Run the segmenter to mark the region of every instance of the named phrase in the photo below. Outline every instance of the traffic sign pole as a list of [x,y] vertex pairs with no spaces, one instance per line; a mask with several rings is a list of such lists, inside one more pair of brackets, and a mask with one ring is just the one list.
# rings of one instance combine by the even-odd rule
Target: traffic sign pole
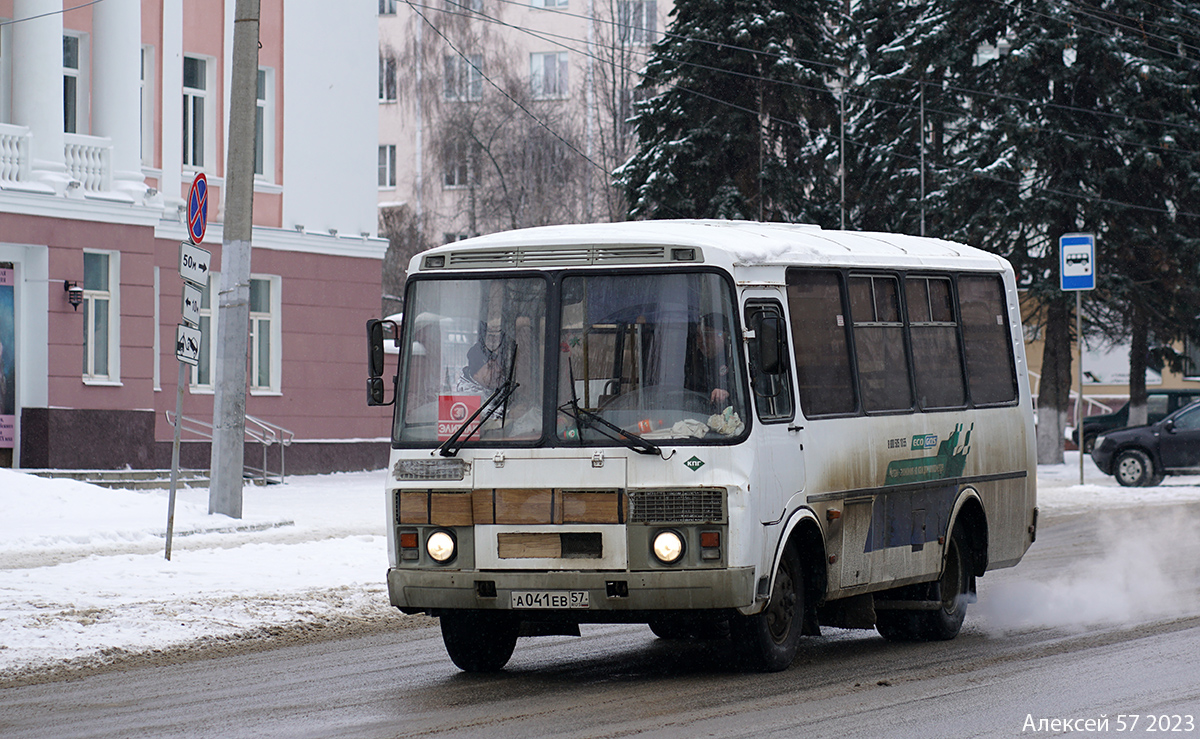
[[1081,486],[1084,482],[1084,436],[1082,426],[1083,413],[1084,387],[1082,327],[1081,312],[1082,303],[1081,299],[1082,291],[1094,289],[1096,273],[1095,264],[1095,242],[1094,235],[1089,233],[1071,233],[1060,236],[1060,286],[1063,291],[1074,291],[1076,296],[1076,333],[1079,353],[1078,370],[1079,393],[1076,408],[1076,427],[1080,462],[1079,479]]
[[195,174],[189,193],[187,219],[188,241],[181,242],[179,253],[179,271],[183,281],[181,311],[184,324],[177,325],[176,354],[179,365],[172,451],[172,462],[168,504],[165,553],[166,560],[171,560],[174,514],[179,473],[183,398],[188,365],[198,366],[200,347],[204,337],[199,328],[199,303],[207,286],[211,267],[211,252],[197,246],[204,238],[207,220],[207,179],[203,172]]

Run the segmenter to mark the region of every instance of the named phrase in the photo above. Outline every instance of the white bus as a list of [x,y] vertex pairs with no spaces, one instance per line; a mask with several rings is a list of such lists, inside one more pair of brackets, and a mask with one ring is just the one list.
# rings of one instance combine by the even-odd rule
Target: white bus
[[577,634],[580,623],[644,622],[661,638],[731,637],[735,656],[753,669],[782,670],[792,662],[802,636],[820,634],[820,625],[874,629],[893,641],[949,639],[958,634],[978,576],[1017,563],[1035,538],[1037,522],[1034,432],[1016,286],[1006,260],[968,246],[930,238],[733,221],[661,221],[543,227],[464,240],[422,253],[411,261],[392,393],[385,390],[382,322],[369,321],[371,405],[395,403],[387,494],[390,601],[403,612],[438,616],[449,657],[463,671],[499,671],[511,657],[518,635]]

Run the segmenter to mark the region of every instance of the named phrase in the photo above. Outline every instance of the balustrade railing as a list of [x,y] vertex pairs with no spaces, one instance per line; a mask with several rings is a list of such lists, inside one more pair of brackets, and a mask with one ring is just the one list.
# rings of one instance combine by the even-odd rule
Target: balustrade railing
[[30,132],[28,127],[8,124],[0,124],[0,182],[19,182],[27,179],[29,168],[29,152]]
[[111,189],[111,160],[112,144],[111,139],[77,134],[64,134],[64,158],[66,167],[70,176],[79,181],[85,192],[104,192]]

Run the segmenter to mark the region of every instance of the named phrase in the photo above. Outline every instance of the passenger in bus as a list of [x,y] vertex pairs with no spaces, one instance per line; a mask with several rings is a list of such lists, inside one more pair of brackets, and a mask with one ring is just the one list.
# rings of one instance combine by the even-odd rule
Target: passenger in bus
[[687,388],[707,396],[715,409],[722,410],[729,405],[733,379],[730,375],[731,333],[726,315],[714,312],[703,315],[694,328],[692,342],[694,351],[689,351],[685,369],[684,381]]

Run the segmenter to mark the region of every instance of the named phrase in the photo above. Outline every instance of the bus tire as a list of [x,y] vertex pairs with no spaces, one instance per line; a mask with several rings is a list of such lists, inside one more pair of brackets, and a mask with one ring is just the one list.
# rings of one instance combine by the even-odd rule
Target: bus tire
[[440,618],[443,641],[448,654],[455,665],[465,672],[497,672],[507,664],[514,650],[519,630],[519,622],[505,614],[474,611],[454,611],[443,614]]
[[791,545],[785,548],[776,576],[770,599],[763,611],[752,616],[735,616],[730,623],[730,631],[737,661],[748,669],[765,672],[782,671],[790,665],[797,653],[802,632],[804,608],[804,580],[799,558]]
[[886,639],[893,641],[941,641],[954,639],[960,631],[964,621],[969,597],[971,570],[966,536],[961,528],[956,526],[947,549],[945,563],[941,577],[928,585],[927,596],[930,600],[940,601],[941,606],[935,610],[916,611],[894,610],[878,610],[876,617],[876,630]]

